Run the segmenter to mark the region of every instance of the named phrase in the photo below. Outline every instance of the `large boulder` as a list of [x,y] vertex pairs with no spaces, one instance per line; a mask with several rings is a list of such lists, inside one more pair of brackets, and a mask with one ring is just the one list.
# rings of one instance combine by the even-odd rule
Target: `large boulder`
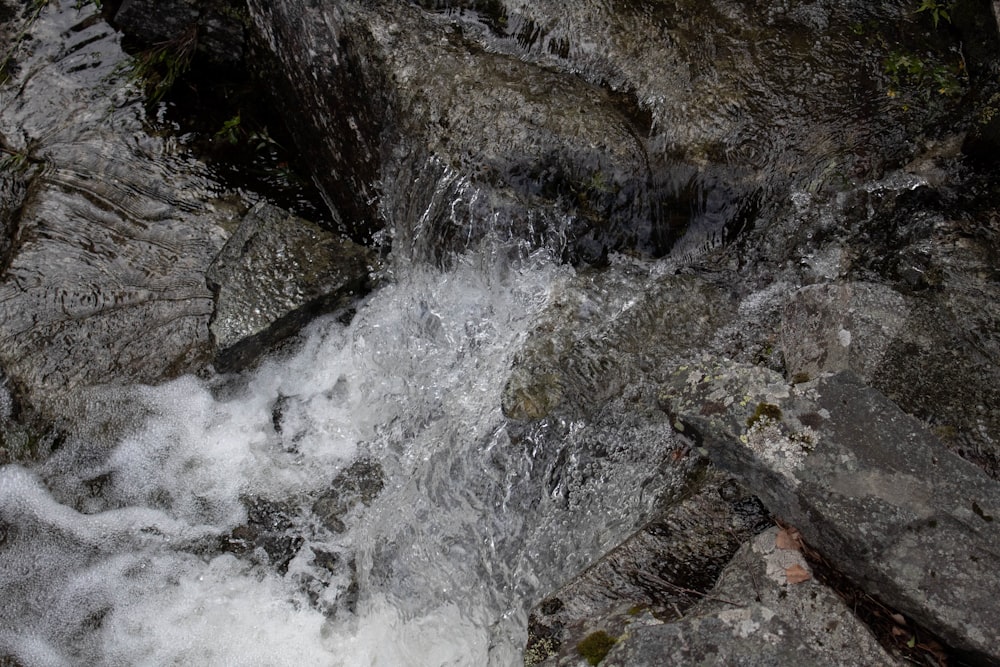
[[200,368],[213,354],[208,325],[215,303],[203,276],[228,236],[224,228],[237,208],[219,198],[204,166],[183,154],[174,142],[145,133],[143,111],[122,74],[119,36],[106,24],[65,10],[33,24],[18,56],[20,66],[13,80],[0,89],[0,134],[15,162],[7,165],[27,187],[13,187],[15,205],[0,205],[11,241],[0,270],[0,361],[15,392],[48,417],[78,415],[68,401],[100,383],[155,382]]
[[1000,600],[984,582],[992,581],[1000,565],[1000,486],[975,466],[953,454],[915,418],[906,414],[877,390],[865,386],[848,371],[792,386],[776,373],[763,368],[711,361],[679,368],[663,393],[663,402],[677,429],[705,449],[718,465],[740,476],[774,514],[796,526],[811,544],[866,591],[917,620],[974,661],[990,664],[1000,660],[1000,630],[993,620],[1000,615]]

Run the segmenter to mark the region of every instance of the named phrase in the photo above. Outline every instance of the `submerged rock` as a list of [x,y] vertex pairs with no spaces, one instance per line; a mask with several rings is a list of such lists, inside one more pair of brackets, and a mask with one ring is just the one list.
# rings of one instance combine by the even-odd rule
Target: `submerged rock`
[[319,519],[322,525],[332,532],[340,533],[345,530],[344,519],[349,512],[360,504],[368,506],[383,489],[385,484],[385,476],[382,467],[377,461],[370,459],[359,459],[339,474],[333,481],[330,489],[322,493],[312,505],[312,511]]
[[583,273],[553,303],[517,354],[502,399],[504,414],[511,419],[533,421],[550,415],[577,416],[592,411],[641,377],[655,377],[657,369],[675,357],[709,339],[731,317],[735,303],[725,290],[698,276],[668,275],[654,278],[624,267],[597,274]]
[[210,327],[218,351],[215,363],[219,370],[228,371],[242,368],[278,342],[296,332],[316,315],[345,308],[370,289],[369,276],[376,262],[375,254],[312,223],[262,202],[250,211],[208,269],[206,277],[216,296],[215,310]]
[[948,451],[918,420],[902,412],[894,403],[847,372],[791,387],[777,373],[756,367],[713,362],[678,369],[662,396],[678,430],[706,449],[717,465],[740,476],[774,514],[795,526],[813,546],[867,592],[906,613],[977,662],[999,661],[1000,631],[993,621],[1000,613],[1000,600],[984,582],[992,581],[1000,565],[1000,486],[971,464]]

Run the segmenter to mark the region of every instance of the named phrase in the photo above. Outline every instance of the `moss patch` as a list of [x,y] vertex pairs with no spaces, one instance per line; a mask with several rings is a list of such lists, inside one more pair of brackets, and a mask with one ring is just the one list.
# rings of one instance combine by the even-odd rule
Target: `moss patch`
[[592,633],[582,640],[577,646],[578,653],[591,665],[596,666],[603,660],[614,645],[617,640],[609,635],[605,631],[601,630]]
[[782,413],[779,407],[773,404],[761,402],[756,407],[754,412],[747,420],[747,426],[752,427],[757,423],[763,420],[780,421],[782,417]]

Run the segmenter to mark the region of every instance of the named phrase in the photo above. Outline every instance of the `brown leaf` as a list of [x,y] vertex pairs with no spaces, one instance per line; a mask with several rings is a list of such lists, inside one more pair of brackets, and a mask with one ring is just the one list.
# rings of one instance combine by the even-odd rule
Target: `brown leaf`
[[799,584],[812,578],[810,572],[798,564],[795,564],[786,568],[785,570],[787,583],[792,584]]
[[780,549],[791,550],[800,550],[802,545],[800,533],[797,529],[789,527],[780,529],[776,537],[776,547]]

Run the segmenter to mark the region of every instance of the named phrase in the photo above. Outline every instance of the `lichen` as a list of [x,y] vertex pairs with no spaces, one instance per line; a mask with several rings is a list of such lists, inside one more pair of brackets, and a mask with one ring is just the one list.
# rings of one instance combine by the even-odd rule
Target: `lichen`
[[603,630],[599,630],[590,634],[581,641],[577,646],[577,652],[591,665],[596,666],[603,660],[617,641],[617,639],[611,636]]

